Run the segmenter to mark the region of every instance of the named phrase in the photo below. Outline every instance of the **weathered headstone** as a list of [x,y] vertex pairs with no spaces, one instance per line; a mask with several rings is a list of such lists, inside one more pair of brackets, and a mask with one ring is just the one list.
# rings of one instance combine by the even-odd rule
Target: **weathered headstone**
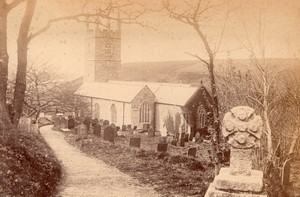
[[97,136],[101,136],[101,125],[100,124],[96,124],[94,127],[94,134]]
[[31,124],[31,132],[36,133],[40,132],[39,131],[39,128],[37,123],[35,124]]
[[143,131],[147,131],[148,129],[148,124],[143,124]]
[[59,127],[60,129],[64,129],[67,128],[68,124],[67,122],[68,122],[66,118],[62,117],[61,119],[60,117],[59,123]]
[[31,130],[31,126],[32,122],[31,118],[27,117],[22,117],[19,119],[18,130],[21,132],[30,132]]
[[72,118],[71,117],[68,121],[68,129],[74,129],[75,127],[75,120]]
[[104,131],[104,135],[103,139],[112,143],[114,143],[115,133],[115,129],[110,126],[109,126],[105,128]]
[[288,160],[286,161],[285,162],[282,169],[282,183],[284,186],[288,186],[289,185],[290,173],[291,164],[290,166],[290,160]]
[[128,130],[131,129],[132,131],[132,125],[130,124],[127,125]]
[[168,144],[166,143],[158,143],[157,147],[157,151],[160,152],[167,152],[167,150]]
[[55,117],[54,120],[54,128],[59,129],[59,117]]
[[185,134],[184,137],[185,142],[188,142],[189,140],[189,134]]
[[83,122],[83,124],[85,124],[87,128],[88,132],[90,130],[91,120],[91,118],[87,117],[86,117]]
[[216,176],[213,183],[209,187],[206,193],[205,197],[210,197],[212,196],[217,197],[226,196],[230,197],[236,196],[240,196],[239,193],[243,191],[243,196],[252,197],[266,197],[266,195],[261,194],[263,186],[263,173],[264,172],[252,169],[252,153],[254,148],[260,146],[260,139],[262,132],[262,120],[260,116],[255,114],[252,108],[245,106],[233,107],[230,112],[226,113],[223,120],[222,131],[224,137],[228,138],[228,142],[231,150],[230,157],[230,168],[221,168],[219,175]]
[[177,139],[173,139],[171,142],[171,145],[177,146],[178,139],[177,141]]
[[103,119],[100,119],[99,122],[100,125],[103,125]]
[[88,134],[87,128],[85,124],[81,124],[77,126],[77,138],[75,139],[79,140],[82,140],[87,138]]
[[175,134],[175,139],[179,140],[180,136],[180,134],[181,133],[177,132]]
[[140,148],[141,146],[141,138],[130,138],[129,146],[130,144],[130,146]]
[[154,137],[155,136],[155,132],[151,127],[148,131],[148,136],[150,137]]
[[178,144],[182,147],[186,146],[185,145],[185,138],[180,138],[180,143]]
[[103,123],[103,125],[108,126],[109,125],[109,121],[108,120],[104,120]]
[[196,147],[192,147],[188,149],[188,155],[194,157],[196,157],[197,148]]
[[126,131],[127,129],[126,125],[122,125],[122,131]]
[[99,124],[99,122],[98,118],[94,118],[93,120],[92,118],[92,124],[93,128],[96,124]]

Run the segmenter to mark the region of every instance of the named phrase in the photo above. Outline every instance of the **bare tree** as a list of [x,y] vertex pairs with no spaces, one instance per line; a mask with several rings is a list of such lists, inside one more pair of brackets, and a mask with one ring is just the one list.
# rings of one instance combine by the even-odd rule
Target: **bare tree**
[[19,33],[17,43],[17,51],[18,61],[14,94],[13,103],[14,115],[13,122],[16,126],[22,113],[23,102],[25,97],[26,85],[26,77],[27,63],[28,47],[31,40],[48,30],[53,23],[66,20],[74,20],[80,22],[84,22],[101,24],[101,20],[98,18],[104,18],[114,20],[118,20],[124,23],[138,23],[137,19],[144,13],[144,9],[137,9],[137,3],[129,1],[121,1],[114,3],[107,2],[105,6],[102,5],[100,8],[92,11],[87,11],[83,8],[91,1],[86,1],[80,13],[57,18],[50,19],[45,26],[35,32],[31,32],[32,21],[36,8],[36,4],[37,0],[15,0],[11,1],[7,0],[2,0],[0,3],[0,82],[1,80],[0,89],[0,109],[1,111],[0,116],[1,128],[3,131],[13,127],[9,120],[6,105],[6,98],[8,74],[8,66],[9,60],[7,50],[7,18],[10,11],[14,9],[23,2],[26,3],[25,9],[21,24],[19,28]]
[[[215,77],[215,63],[214,61],[219,50],[224,31],[225,26],[229,15],[229,9],[226,9],[229,4],[229,0],[218,1],[212,0],[201,0],[187,1],[183,0],[178,3],[178,1],[174,2],[169,0],[162,0],[164,8],[166,9],[169,14],[170,18],[171,18],[192,27],[199,37],[201,42],[199,47],[200,49],[204,48],[206,55],[203,57],[197,54],[188,53],[203,63],[207,67],[209,75],[211,92],[213,99],[213,104],[214,124],[215,136],[214,145],[217,153],[219,151],[220,137],[220,130],[219,107],[216,82]],[[223,21],[221,30],[217,38],[216,37],[212,39],[209,34],[206,30],[208,23],[210,24],[217,21],[216,20]],[[224,7],[226,11],[224,15]],[[221,22],[217,22],[218,26]],[[212,40],[218,40],[216,42]],[[216,163],[220,163],[217,160]]]

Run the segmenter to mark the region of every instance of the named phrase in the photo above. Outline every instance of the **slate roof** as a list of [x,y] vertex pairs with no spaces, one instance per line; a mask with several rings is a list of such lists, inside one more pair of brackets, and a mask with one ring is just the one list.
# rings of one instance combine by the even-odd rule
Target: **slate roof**
[[127,102],[131,102],[138,93],[146,86],[155,94],[157,103],[166,104],[172,105],[185,106],[190,99],[191,99],[198,89],[197,87],[193,87],[189,84],[184,84],[164,83],[154,82],[132,81],[108,81],[107,83],[89,82],[85,82],[79,89],[75,94],[90,97],[112,100]]
[[82,86],[75,92],[75,95],[85,96],[86,97],[99,98],[109,100],[119,101],[126,102],[131,102],[134,98],[145,86],[141,85],[136,85],[116,84],[107,83],[93,82],[84,82]]

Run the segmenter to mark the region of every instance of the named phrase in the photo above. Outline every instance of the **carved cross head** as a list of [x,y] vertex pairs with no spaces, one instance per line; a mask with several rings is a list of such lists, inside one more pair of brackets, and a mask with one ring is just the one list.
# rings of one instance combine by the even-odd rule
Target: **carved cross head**
[[262,120],[260,116],[254,113],[254,109],[247,106],[239,106],[233,108],[225,114],[223,121],[222,132],[224,137],[228,138],[228,143],[233,147],[239,149],[246,149],[260,146],[260,139],[262,132],[263,127]]

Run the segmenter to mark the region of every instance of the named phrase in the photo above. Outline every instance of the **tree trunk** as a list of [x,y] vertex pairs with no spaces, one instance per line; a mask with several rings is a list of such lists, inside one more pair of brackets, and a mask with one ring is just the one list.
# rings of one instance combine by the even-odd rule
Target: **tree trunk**
[[24,17],[23,17],[19,32],[18,41],[17,40],[18,52],[17,50],[18,56],[17,75],[16,79],[14,97],[13,103],[14,111],[14,116],[13,121],[14,125],[17,125],[20,117],[22,113],[23,104],[25,96],[26,86],[26,77],[27,63],[28,39],[29,30],[32,20],[33,15],[35,10],[36,0],[27,0],[27,2]]
[[7,142],[12,141],[7,138],[13,131],[11,121],[10,121],[7,109],[6,96],[8,80],[8,67],[9,57],[7,51],[7,16],[8,12],[7,9],[7,5],[4,1],[0,1],[0,131],[2,131],[2,136],[4,137],[4,141]]

